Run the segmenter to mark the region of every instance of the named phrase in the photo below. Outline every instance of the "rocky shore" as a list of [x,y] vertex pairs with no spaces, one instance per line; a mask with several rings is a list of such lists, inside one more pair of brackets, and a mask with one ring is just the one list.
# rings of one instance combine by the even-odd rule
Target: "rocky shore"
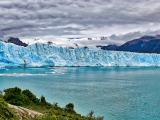
[[12,108],[15,114],[19,119],[20,120],[31,118],[40,117],[38,116],[43,116],[43,114],[38,112],[27,109],[23,107],[13,105],[9,104],[7,105],[11,108]]

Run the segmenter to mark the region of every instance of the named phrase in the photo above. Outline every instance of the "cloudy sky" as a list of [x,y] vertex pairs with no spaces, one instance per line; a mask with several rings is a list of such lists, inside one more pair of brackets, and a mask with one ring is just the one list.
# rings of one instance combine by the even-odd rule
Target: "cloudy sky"
[[6,39],[11,36],[14,37],[18,37],[23,40],[28,41],[40,38],[48,40],[55,40],[61,42],[61,38],[86,37],[96,37],[107,36],[110,40],[102,41],[95,41],[97,45],[99,42],[105,44],[115,44],[119,45],[125,42],[133,39],[138,38],[144,35],[155,35],[160,34],[160,0],[0,0],[0,39]]

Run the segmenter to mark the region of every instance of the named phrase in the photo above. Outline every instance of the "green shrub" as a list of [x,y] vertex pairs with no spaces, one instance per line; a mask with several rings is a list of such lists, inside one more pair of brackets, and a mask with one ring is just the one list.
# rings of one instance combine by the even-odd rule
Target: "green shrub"
[[46,100],[44,96],[42,95],[40,99],[41,104],[46,105]]
[[5,89],[4,92],[6,93],[12,93],[17,94],[21,94],[21,89],[17,87],[13,88]]
[[76,112],[74,110],[74,104],[72,103],[70,103],[66,105],[65,110],[66,112],[73,113],[75,114]]
[[58,107],[58,103],[56,102],[57,103],[53,103],[54,108],[55,107]]
[[96,119],[97,120],[103,120],[105,118],[103,117],[98,116]]
[[11,88],[4,90],[5,94],[4,95],[4,100],[11,104],[21,106],[22,105],[29,104],[29,98],[21,93],[21,89],[16,87],[15,88]]
[[0,91],[0,98],[3,98],[2,91]]
[[94,117],[93,114],[94,116],[94,111],[92,109],[91,112],[86,116],[89,118],[93,118]]
[[99,117],[101,116],[95,117],[94,112],[92,109],[91,111],[87,116],[88,120],[103,120],[105,118],[103,117]]
[[40,101],[37,97],[36,99],[36,95],[35,95],[29,90],[23,90],[22,93],[23,94],[29,98],[29,100],[28,98],[29,102],[34,102],[32,103],[39,104],[40,102]]
[[72,103],[70,103],[66,105],[66,108],[72,109],[73,111],[74,107],[74,104]]
[[3,99],[1,95],[0,100],[0,119],[12,119],[10,118],[15,119],[16,119],[14,114],[12,110],[11,111],[11,107],[10,109],[9,107],[5,101]]

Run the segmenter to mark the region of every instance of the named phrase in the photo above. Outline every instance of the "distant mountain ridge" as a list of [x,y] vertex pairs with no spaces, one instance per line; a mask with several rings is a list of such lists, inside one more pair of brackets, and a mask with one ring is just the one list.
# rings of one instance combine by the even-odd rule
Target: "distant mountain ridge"
[[138,39],[135,39],[131,41],[127,42],[124,44],[120,46],[115,50],[118,51],[126,51],[133,52],[148,53],[159,53],[160,51],[160,35],[156,35],[158,36],[144,36]]
[[21,40],[18,39],[20,38],[16,38],[10,37],[7,42],[7,43],[11,43],[21,46],[27,47],[28,46],[25,42],[24,44]]
[[119,47],[116,45],[111,45],[105,46],[97,45],[99,46],[95,46],[104,50],[115,50]]
[[139,52],[146,53],[160,53],[160,38],[158,37],[156,38],[155,38],[152,40],[151,40],[144,46],[140,49],[139,48]]

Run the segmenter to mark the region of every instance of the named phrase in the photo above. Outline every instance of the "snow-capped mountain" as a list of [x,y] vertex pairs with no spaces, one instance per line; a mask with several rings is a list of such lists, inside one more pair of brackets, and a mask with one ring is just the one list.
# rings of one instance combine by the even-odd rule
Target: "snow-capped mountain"
[[[41,43],[46,44],[51,46],[60,47],[66,48],[69,49],[76,49],[77,47],[82,48],[89,49],[93,51],[99,50],[102,48],[97,48],[96,45],[92,45],[92,44],[88,42],[92,42],[87,39],[89,38],[68,38],[64,39],[58,38],[54,40],[35,39],[31,41],[27,43],[29,44],[27,45],[32,45],[37,43]],[[98,38],[94,38],[93,40],[98,40]],[[87,42],[89,43],[84,44],[84,42],[88,41]]]

